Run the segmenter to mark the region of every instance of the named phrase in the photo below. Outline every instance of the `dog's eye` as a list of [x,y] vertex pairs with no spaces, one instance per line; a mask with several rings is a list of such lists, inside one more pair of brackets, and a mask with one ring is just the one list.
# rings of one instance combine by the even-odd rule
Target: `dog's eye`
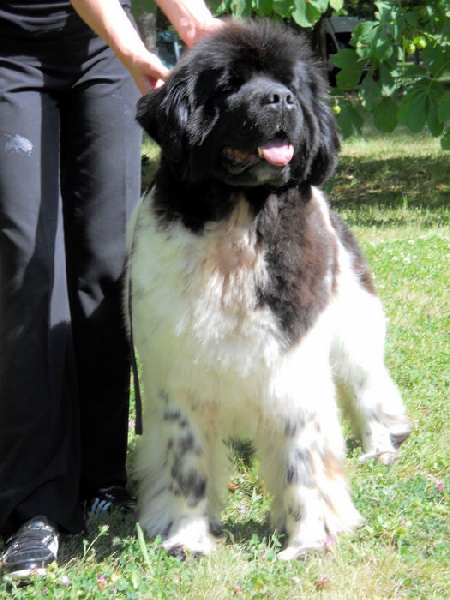
[[233,94],[236,90],[229,86],[224,87],[222,86],[218,86],[212,90],[208,98],[204,103],[204,106],[216,106],[221,105],[227,101],[231,94]]
[[233,84],[229,84],[224,86],[219,86],[215,91],[215,95],[218,96],[227,96],[231,94],[236,91],[237,87],[232,85]]
[[232,77],[227,77],[218,82],[215,89],[215,93],[222,96],[229,95],[238,91],[245,82],[246,81],[238,76],[230,76]]

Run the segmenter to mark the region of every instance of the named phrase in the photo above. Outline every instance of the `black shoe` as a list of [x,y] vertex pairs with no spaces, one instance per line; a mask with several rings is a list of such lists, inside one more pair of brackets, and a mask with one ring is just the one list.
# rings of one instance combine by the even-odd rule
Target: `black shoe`
[[129,493],[124,487],[118,486],[110,486],[108,487],[100,488],[95,496],[84,502],[84,511],[87,516],[99,514],[106,512],[110,512],[116,509],[125,514],[134,511],[136,508],[136,498]]
[[1,564],[4,577],[18,579],[27,578],[33,575],[45,575],[47,566],[56,561],[59,544],[59,534],[56,526],[48,518],[39,516],[27,521],[7,542],[6,550],[1,558]]

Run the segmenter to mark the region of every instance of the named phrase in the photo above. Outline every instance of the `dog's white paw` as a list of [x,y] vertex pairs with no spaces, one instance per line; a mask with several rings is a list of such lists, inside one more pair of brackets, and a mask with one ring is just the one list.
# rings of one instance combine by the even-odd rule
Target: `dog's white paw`
[[359,461],[363,463],[371,459],[375,459],[382,464],[387,465],[391,465],[400,455],[399,449],[401,445],[412,434],[412,429],[409,421],[406,416],[395,417],[389,416],[385,416],[383,420],[376,419],[367,423],[367,431],[371,433],[367,436],[364,444],[365,448],[365,453],[360,457]]
[[200,556],[207,555],[215,549],[215,540],[209,532],[209,526],[207,522],[200,521],[196,520],[175,530],[173,527],[167,539],[163,541],[162,546],[172,555],[184,560],[189,553],[195,556]]
[[277,555],[277,559],[285,561],[297,559],[305,559],[315,554],[323,552],[325,549],[325,539],[320,539],[310,542],[290,545],[284,550]]

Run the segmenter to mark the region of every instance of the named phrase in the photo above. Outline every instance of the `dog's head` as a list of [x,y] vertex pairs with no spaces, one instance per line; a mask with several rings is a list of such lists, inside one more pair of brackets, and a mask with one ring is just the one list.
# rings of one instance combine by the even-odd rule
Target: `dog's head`
[[163,160],[170,164],[175,177],[191,183],[213,180],[236,186],[283,186],[290,182],[320,184],[334,171],[339,143],[334,118],[328,102],[327,89],[322,70],[313,55],[305,36],[296,35],[287,29],[266,21],[230,23],[186,53],[173,71],[166,85],[142,98],[138,106],[138,121],[145,130],[161,147]]

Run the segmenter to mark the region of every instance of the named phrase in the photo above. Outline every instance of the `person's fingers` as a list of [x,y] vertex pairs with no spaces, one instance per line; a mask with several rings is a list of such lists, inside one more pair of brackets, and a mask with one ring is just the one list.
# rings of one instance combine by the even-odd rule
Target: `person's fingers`
[[185,20],[181,24],[183,32],[183,39],[187,46],[190,47],[194,46],[201,38],[223,27],[225,23],[221,20],[216,18],[212,18],[199,23],[194,24]]
[[132,75],[137,86],[141,93],[144,94],[161,86],[167,78],[170,71],[163,64],[157,56],[151,53],[147,53],[145,56],[139,57],[134,60],[131,70]]

